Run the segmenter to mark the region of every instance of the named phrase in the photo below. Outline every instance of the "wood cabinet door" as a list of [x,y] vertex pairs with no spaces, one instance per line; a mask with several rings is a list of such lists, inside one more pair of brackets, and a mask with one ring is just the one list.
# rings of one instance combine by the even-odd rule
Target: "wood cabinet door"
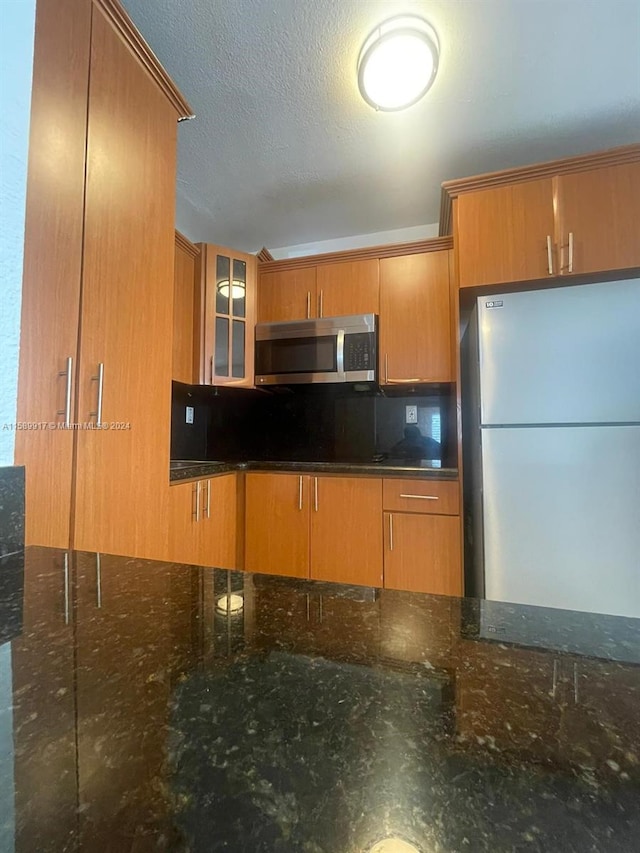
[[207,244],[199,244],[200,250],[199,264],[200,280],[198,308],[202,316],[199,346],[202,360],[201,383],[216,385],[231,385],[237,387],[254,387],[254,345],[255,335],[257,260],[255,256],[224,247]]
[[380,264],[380,350],[381,380],[384,385],[415,382],[446,382],[454,380],[451,339],[452,333],[449,280],[449,251],[439,251],[381,259]]
[[369,259],[357,261],[327,264],[322,264],[317,267],[317,294],[318,310],[317,317],[327,317],[371,313],[379,314],[379,259]]
[[302,577],[309,577],[309,523],[310,477],[291,474],[247,473],[246,481],[245,567],[246,571]]
[[[91,7],[91,0],[41,0],[37,3],[26,206],[21,329],[17,408],[17,422],[53,424],[57,427],[17,432],[15,438],[15,462],[26,468],[26,543],[68,548],[70,543],[70,533],[74,431],[57,428],[64,425],[66,406],[73,422],[81,278],[84,184]],[[65,375],[70,363],[71,377]]]
[[551,177],[461,194],[457,199],[455,229],[460,287],[540,279],[559,274],[557,254],[552,244],[550,264],[549,245],[554,239],[553,187]]
[[[93,16],[89,97],[82,306],[78,379],[78,422],[96,424],[99,385],[104,429],[80,429],[77,436],[74,548],[78,549],[161,559],[168,495],[167,465],[170,445],[171,360],[176,162],[176,111],[162,91],[111,25],[101,7],[94,3]],[[103,383],[94,380],[103,364]]]
[[174,273],[173,326],[173,345],[172,378],[177,381],[189,384],[198,383],[198,373],[195,368],[194,312],[195,306],[195,273],[197,248],[176,231]]
[[557,177],[557,239],[561,248],[561,274],[584,273],[640,267],[640,161],[565,175]]
[[460,531],[460,521],[458,516],[428,515],[401,513],[384,513],[384,533],[385,541],[384,566],[384,588],[398,589],[442,595],[462,596],[462,581]]
[[169,506],[167,540],[167,552],[163,559],[176,562],[198,565],[202,554],[203,527],[202,522],[204,511],[202,481],[176,484],[171,486],[169,490]]
[[258,282],[257,305],[257,322],[282,322],[317,317],[316,280],[316,266],[299,269],[260,273]]
[[373,478],[311,477],[311,536],[310,577],[316,579],[378,587],[382,586],[382,480]]
[[201,485],[202,499],[202,519],[199,561],[201,565],[230,569],[235,569],[238,565],[236,549],[237,543],[237,479],[235,473],[203,480]]

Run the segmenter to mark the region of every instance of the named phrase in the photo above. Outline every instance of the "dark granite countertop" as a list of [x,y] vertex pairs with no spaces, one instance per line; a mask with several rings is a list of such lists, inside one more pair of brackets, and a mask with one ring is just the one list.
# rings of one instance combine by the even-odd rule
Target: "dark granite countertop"
[[[640,621],[496,604],[487,611],[476,601],[348,586],[33,547],[1,564],[4,633],[0,647],[0,752],[0,849],[23,851],[230,851],[234,853],[443,853],[519,851],[601,853],[636,850],[640,831],[640,666],[627,661],[640,660]],[[508,627],[535,648],[507,641]],[[401,839],[405,845],[380,847],[388,839]],[[501,642],[482,639],[483,632],[501,636]]]
[[300,462],[260,461],[237,462],[203,461],[190,464],[183,462],[170,463],[170,481],[174,482],[213,476],[231,472],[249,471],[339,474],[355,476],[361,475],[385,477],[401,477],[427,479],[458,479],[458,470],[454,468],[438,468],[422,466],[418,464],[391,464],[383,462],[359,463],[335,462]]

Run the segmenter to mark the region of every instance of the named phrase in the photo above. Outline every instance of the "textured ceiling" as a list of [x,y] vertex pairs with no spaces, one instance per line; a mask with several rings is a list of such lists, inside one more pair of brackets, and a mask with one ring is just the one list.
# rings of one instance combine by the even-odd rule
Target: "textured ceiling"
[[[179,126],[178,224],[194,240],[207,240],[249,250],[386,230],[437,221],[441,181],[640,140],[640,0],[359,0],[123,0],[132,18],[192,105],[198,117]],[[420,103],[401,113],[376,113],[360,98],[354,73],[361,42],[378,22],[401,12],[421,13],[437,30],[441,45],[440,69],[433,88]]]

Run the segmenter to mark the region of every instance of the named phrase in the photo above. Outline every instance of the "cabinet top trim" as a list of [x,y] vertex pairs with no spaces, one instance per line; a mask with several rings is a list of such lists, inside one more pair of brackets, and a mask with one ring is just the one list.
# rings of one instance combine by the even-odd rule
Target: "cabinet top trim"
[[180,232],[176,230],[175,233],[175,239],[176,245],[180,247],[185,252],[195,258],[200,252],[198,246],[194,244]]
[[450,234],[452,230],[452,201],[462,194],[512,183],[517,183],[609,166],[613,166],[640,160],[640,143],[630,145],[578,156],[483,174],[444,182],[442,188],[440,214],[440,236]]
[[145,40],[135,26],[119,0],[93,0],[94,5],[105,15],[126,45],[138,59],[163,92],[176,111],[178,120],[194,117],[193,110],[163,67]]
[[313,266],[372,259],[381,259],[390,257],[453,249],[453,237],[445,236],[415,242],[383,245],[331,253],[268,261],[260,263],[258,268],[261,273],[291,270]]

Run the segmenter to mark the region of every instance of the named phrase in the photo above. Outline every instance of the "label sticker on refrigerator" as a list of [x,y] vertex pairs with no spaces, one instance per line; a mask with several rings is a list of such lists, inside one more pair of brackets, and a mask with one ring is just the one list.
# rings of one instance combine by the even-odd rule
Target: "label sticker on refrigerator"
[[494,308],[503,307],[503,300],[493,300],[491,301],[487,301],[485,304],[486,308]]

